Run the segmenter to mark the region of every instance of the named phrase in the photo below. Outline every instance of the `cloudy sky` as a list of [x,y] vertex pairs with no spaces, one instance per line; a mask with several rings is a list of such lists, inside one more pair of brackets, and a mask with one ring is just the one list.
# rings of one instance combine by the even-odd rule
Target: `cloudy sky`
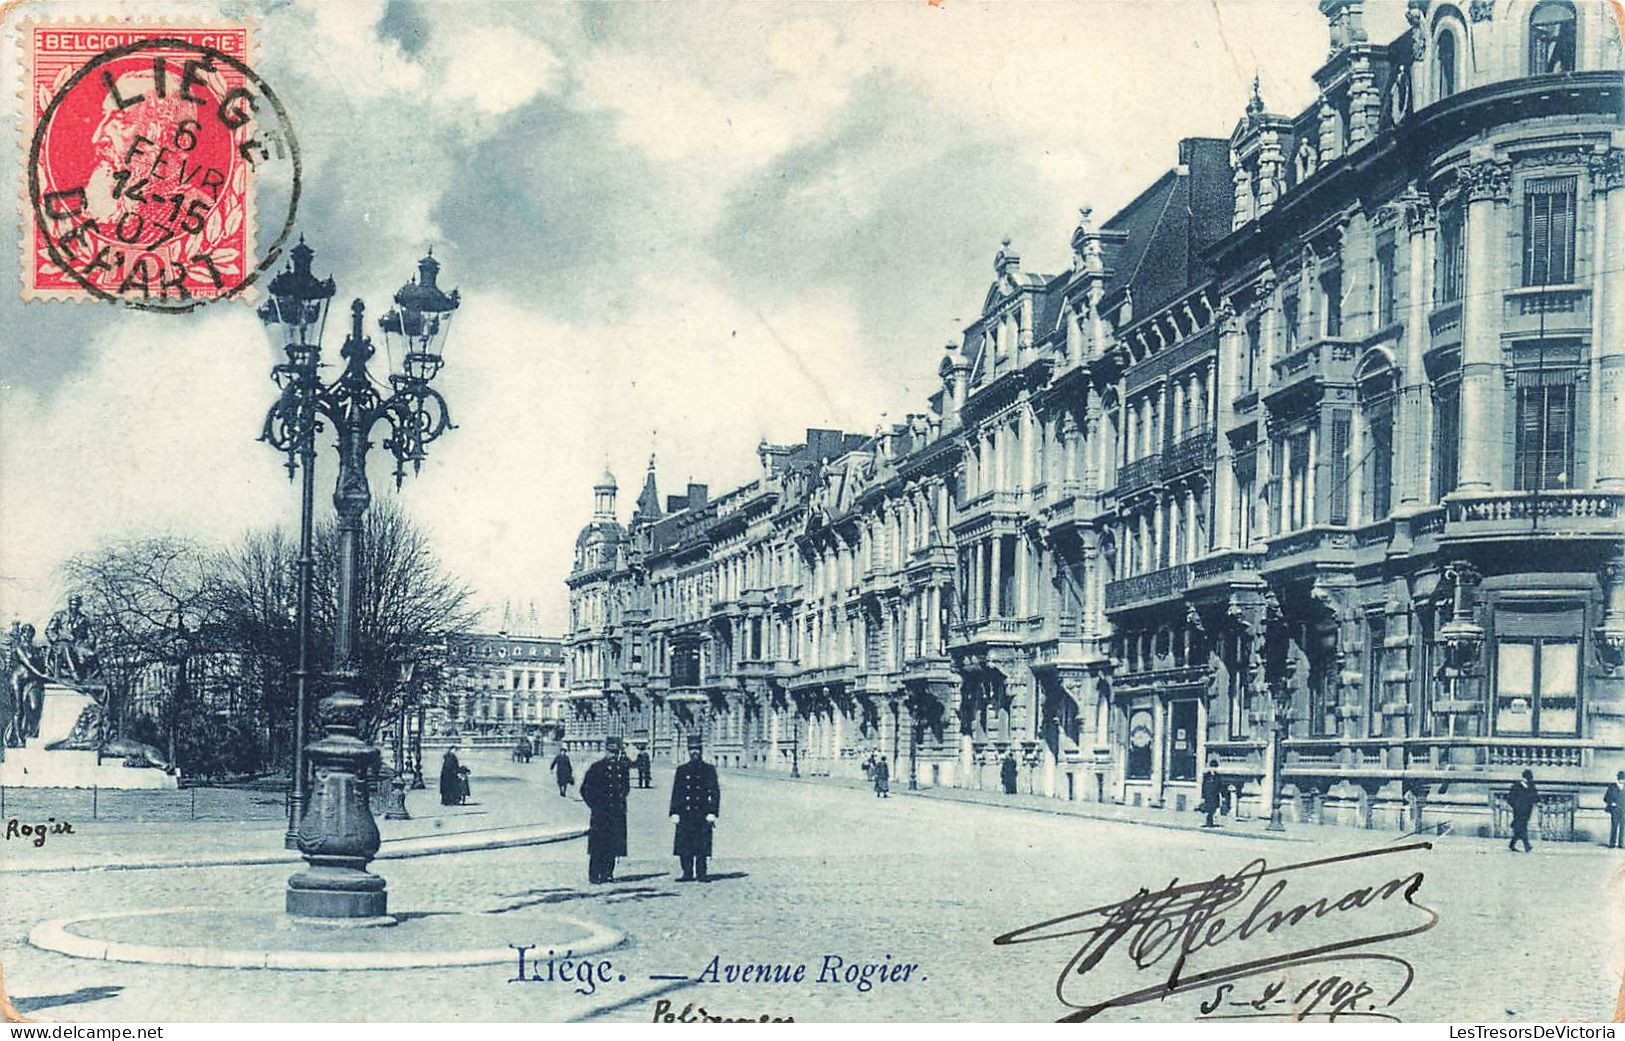
[[[399,495],[488,606],[535,601],[547,626],[562,630],[571,546],[606,461],[620,480],[624,520],[653,447],[664,493],[695,479],[722,491],[754,476],[758,440],[794,441],[808,425],[863,431],[926,406],[943,346],[976,314],[1000,238],[1011,235],[1030,270],[1062,268],[1078,205],[1110,214],[1173,163],[1179,137],[1229,134],[1256,70],[1271,108],[1294,111],[1313,97],[1309,73],[1325,57],[1326,29],[1314,0],[1089,0],[1061,2],[545,4],[334,1],[165,7],[167,14],[256,20],[259,72],[286,103],[306,161],[299,225],[345,299],[358,295],[380,308],[429,244],[464,297],[441,382],[459,424]],[[224,302],[185,316],[144,314],[109,305],[21,304],[14,292],[0,296],[0,615],[42,621],[58,594],[62,558],[123,536],[171,530],[224,541],[245,529],[292,522],[298,499],[272,451],[254,440],[270,398],[271,351],[248,305]],[[1372,36],[1385,40],[1403,27],[1403,0],[1370,0]],[[7,21],[86,13],[85,4],[10,7]],[[5,98],[16,98],[15,48],[1,47]],[[394,496],[383,452],[374,452],[374,492]],[[19,150],[0,154],[0,179],[20,185]],[[0,251],[0,282],[18,286],[15,251]],[[332,453],[325,448],[319,509],[328,510]],[[0,193],[19,222],[16,189]]]

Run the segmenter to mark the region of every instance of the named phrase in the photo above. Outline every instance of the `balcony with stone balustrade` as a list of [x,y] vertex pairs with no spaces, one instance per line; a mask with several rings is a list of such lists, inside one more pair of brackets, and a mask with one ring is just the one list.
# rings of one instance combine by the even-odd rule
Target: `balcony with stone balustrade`
[[1441,543],[1480,539],[1618,539],[1625,535],[1625,493],[1608,491],[1557,490],[1533,492],[1454,493],[1446,498]]

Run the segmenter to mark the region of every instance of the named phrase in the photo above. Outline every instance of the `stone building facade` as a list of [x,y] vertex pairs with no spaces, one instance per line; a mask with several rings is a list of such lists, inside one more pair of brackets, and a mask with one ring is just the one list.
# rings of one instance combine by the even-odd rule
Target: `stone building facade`
[[496,632],[465,632],[448,639],[445,702],[434,707],[425,723],[428,733],[511,737],[556,738],[563,737],[568,675],[565,640],[542,635],[534,607],[524,617],[506,607]]
[[713,500],[702,485],[660,504],[652,461],[631,525],[620,527],[607,474],[571,576],[571,740],[590,745],[613,731],[668,756],[696,728],[723,765],[853,775],[874,755],[915,784],[997,788],[1007,758],[1017,763],[1018,790],[1064,799],[1192,809],[1204,770],[1218,771],[1242,813],[1377,827],[1503,827],[1498,791],[1528,767],[1547,793],[1538,823],[1553,838],[1596,831],[1602,786],[1625,766],[1625,469],[1619,421],[1625,362],[1625,214],[1620,37],[1603,4],[1521,0],[1463,5],[1412,0],[1407,33],[1384,44],[1368,39],[1360,0],[1321,0],[1331,39],[1316,102],[1298,114],[1275,114],[1256,90],[1229,138],[1179,141],[1176,165],[1108,220],[1081,210],[1066,272],[1033,273],[1005,241],[979,316],[947,351],[928,410],[866,436],[813,430],[799,446],[760,445],[760,478]]

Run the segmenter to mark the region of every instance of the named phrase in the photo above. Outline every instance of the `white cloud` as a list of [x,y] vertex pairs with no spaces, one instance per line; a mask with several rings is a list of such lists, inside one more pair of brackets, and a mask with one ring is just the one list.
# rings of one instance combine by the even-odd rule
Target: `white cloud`
[[7,508],[0,529],[0,554],[5,580],[0,582],[0,612],[40,622],[57,595],[56,570],[65,558],[113,539],[168,530],[209,539],[229,538],[246,527],[274,523],[288,518],[296,502],[272,449],[254,442],[273,393],[268,377],[272,352],[248,308],[221,303],[195,321],[126,312],[92,345],[94,361],[88,371],[44,396],[8,388],[0,402],[0,484]]
[[556,90],[560,79],[561,61],[546,45],[522,33],[493,27],[478,27],[465,32],[449,33],[442,29],[437,44],[443,69],[443,93],[450,98],[470,100],[480,113],[498,116],[522,105],[538,95]]

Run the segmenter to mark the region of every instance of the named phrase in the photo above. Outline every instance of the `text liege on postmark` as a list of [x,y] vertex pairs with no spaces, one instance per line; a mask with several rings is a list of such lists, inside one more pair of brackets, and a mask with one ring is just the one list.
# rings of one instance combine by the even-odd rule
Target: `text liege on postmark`
[[[280,252],[298,203],[298,149],[282,104],[249,66],[250,30],[245,26],[184,27],[166,24],[123,26],[34,24],[26,27],[27,114],[23,192],[27,202],[21,267],[24,299],[101,299],[149,310],[180,311],[243,292]],[[256,254],[256,197],[269,173],[276,185],[271,194],[283,219],[277,234]]]

